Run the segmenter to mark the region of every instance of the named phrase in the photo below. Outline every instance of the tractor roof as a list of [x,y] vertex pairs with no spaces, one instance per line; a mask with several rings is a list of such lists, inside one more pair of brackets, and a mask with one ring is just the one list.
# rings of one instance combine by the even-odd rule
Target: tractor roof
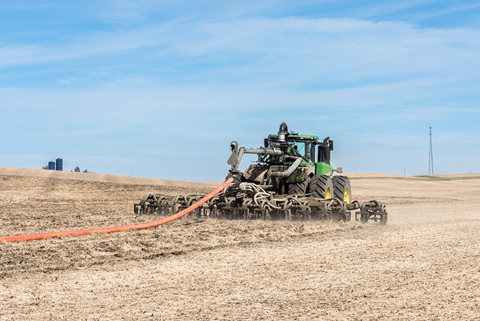
[[[318,136],[314,135],[305,135],[296,134],[292,135],[288,135],[287,137],[287,140],[308,140],[318,140],[319,138]],[[278,137],[278,134],[271,134],[270,133],[269,138],[274,138]]]

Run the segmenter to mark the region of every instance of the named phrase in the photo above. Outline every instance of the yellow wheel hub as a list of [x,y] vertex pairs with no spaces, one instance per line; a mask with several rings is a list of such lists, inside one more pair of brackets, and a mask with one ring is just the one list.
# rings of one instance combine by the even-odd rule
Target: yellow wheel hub
[[326,191],[325,198],[326,199],[331,199],[332,197],[331,189],[328,187]]
[[345,188],[344,197],[344,202],[349,203],[350,201],[350,192],[348,187]]

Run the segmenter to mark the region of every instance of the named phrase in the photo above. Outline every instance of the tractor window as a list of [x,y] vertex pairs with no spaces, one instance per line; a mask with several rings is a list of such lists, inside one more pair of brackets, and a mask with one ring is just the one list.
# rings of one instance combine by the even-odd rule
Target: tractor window
[[292,142],[293,152],[294,155],[303,157],[304,159],[308,159],[307,156],[308,147],[308,143],[302,142]]

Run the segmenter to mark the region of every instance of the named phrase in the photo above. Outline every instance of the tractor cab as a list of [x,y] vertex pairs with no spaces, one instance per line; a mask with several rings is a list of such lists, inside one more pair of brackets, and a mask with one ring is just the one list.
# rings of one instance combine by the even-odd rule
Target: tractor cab
[[[271,134],[265,139],[264,148],[277,148],[283,151],[285,156],[301,157],[303,160],[300,166],[304,167],[316,166],[323,169],[321,171],[323,175],[326,168],[330,167],[330,153],[333,149],[333,141],[328,137],[321,141],[319,141],[319,137],[315,135],[304,135],[292,132],[288,132],[288,128],[286,124],[282,123],[278,134]],[[276,164],[284,162],[284,158],[273,155],[268,158],[267,162],[271,164]]]

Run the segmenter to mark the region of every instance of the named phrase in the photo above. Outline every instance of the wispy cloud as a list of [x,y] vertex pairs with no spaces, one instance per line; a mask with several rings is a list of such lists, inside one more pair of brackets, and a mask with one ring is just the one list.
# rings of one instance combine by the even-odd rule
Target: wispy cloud
[[[258,147],[267,133],[277,131],[279,123],[286,120],[292,130],[333,137],[339,144],[338,161],[357,171],[375,171],[377,162],[389,157],[406,163],[416,155],[422,157],[422,138],[430,124],[436,129],[437,144],[461,146],[467,139],[474,145],[480,134],[475,128],[480,108],[480,30],[470,27],[424,27],[416,21],[396,19],[394,14],[436,4],[432,1],[392,3],[317,1],[290,2],[277,0],[238,2],[145,1],[102,1],[93,12],[91,2],[79,11],[79,18],[65,30],[59,29],[70,16],[62,16],[69,5],[53,2],[54,16],[63,18],[61,25],[50,19],[47,26],[37,22],[25,31],[38,32],[43,36],[26,38],[14,32],[0,31],[0,116],[3,124],[0,132],[13,138],[2,142],[0,147],[12,155],[57,153],[85,159],[85,154],[95,158],[99,167],[109,168],[114,154],[119,173],[136,161],[145,165],[144,171],[135,174],[148,176],[161,161],[164,166],[187,166],[191,156],[207,152],[219,158],[204,163],[205,171],[215,173],[215,180],[222,179],[227,168],[221,155],[228,152],[228,143],[234,139],[249,147]],[[345,150],[357,155],[365,152],[365,143],[369,151],[360,161],[354,160]],[[470,155],[470,149],[459,152],[458,157]],[[49,37],[48,28],[55,28],[54,36]],[[80,23],[84,28],[76,28],[74,23]],[[444,168],[451,168],[446,158]]]
[[415,18],[420,19],[427,19],[442,16],[454,14],[459,12],[468,10],[473,9],[480,8],[480,4],[478,3],[461,3],[463,4],[452,3],[450,7],[444,8],[439,8],[435,10],[430,10],[427,12],[416,14]]
[[152,26],[148,28],[145,27],[127,31],[117,32],[97,32],[84,36],[77,37],[66,43],[52,45],[41,43],[33,45],[15,44],[0,44],[0,67],[10,67],[16,65],[22,65],[56,61],[61,60],[70,60],[84,58],[89,58],[101,55],[112,55],[117,53],[146,47],[154,45],[160,45],[162,42],[161,35],[163,26]]
[[353,5],[353,1],[350,0],[351,8],[346,10],[351,12],[356,11],[356,17],[367,19],[368,18],[375,18],[389,14],[395,13],[420,7],[426,5],[433,4],[439,1],[435,0],[426,0],[412,1],[408,0],[399,2],[395,1],[377,1],[372,3],[368,1],[359,3],[358,6]]

